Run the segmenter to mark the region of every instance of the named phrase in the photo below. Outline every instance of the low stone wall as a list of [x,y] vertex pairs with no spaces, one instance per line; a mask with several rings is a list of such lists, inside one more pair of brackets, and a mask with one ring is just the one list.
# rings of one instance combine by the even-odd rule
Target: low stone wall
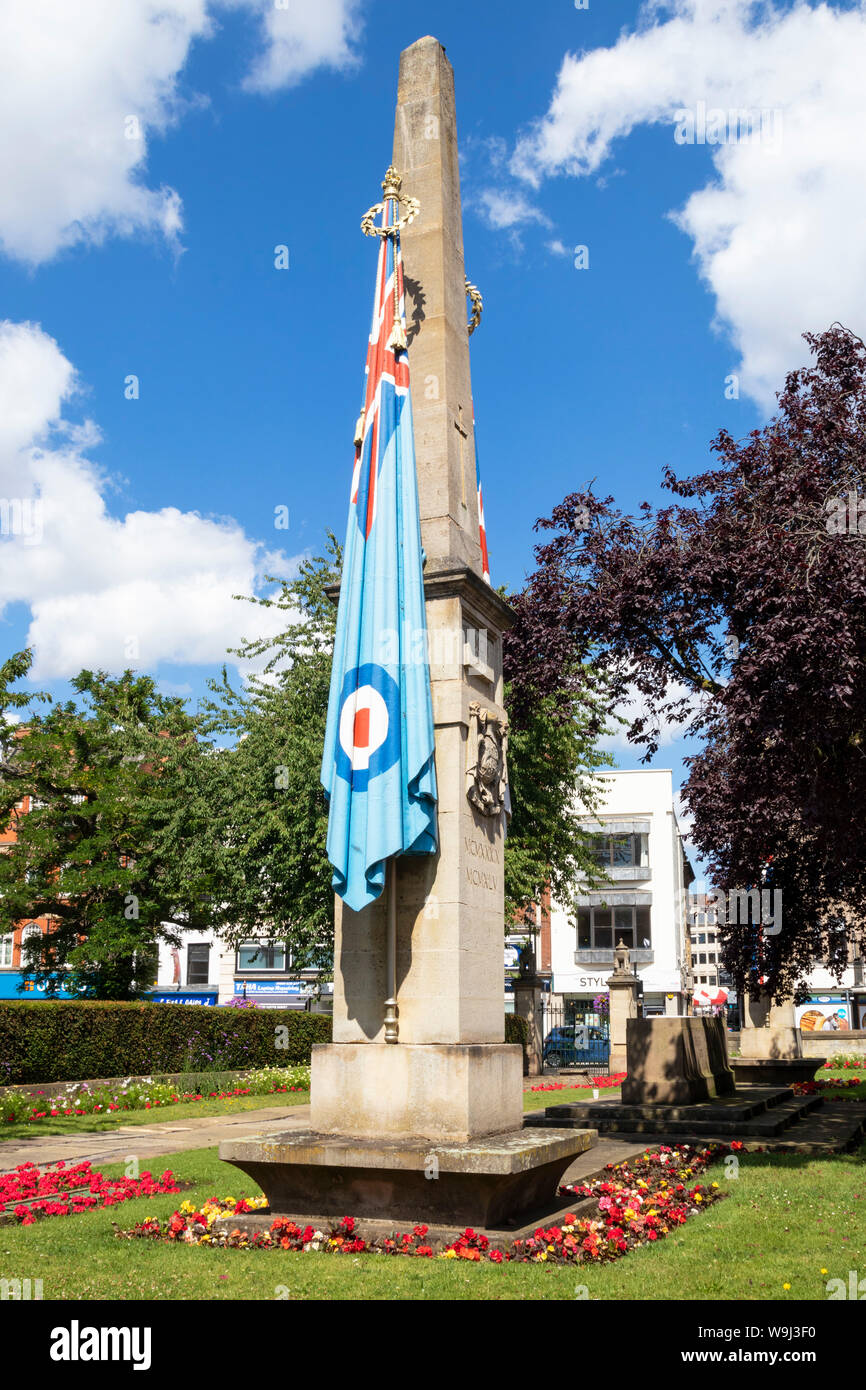
[[[842,1031],[834,1032],[802,1033],[802,1041],[804,1056],[811,1057],[830,1057],[841,1054],[862,1056],[866,1057],[866,1030]],[[727,1037],[729,1055],[734,1056],[739,1055],[740,1034],[736,1032],[728,1032]]]
[[840,1054],[866,1056],[866,1030],[810,1033],[801,1033],[804,1056],[821,1056],[830,1057]]

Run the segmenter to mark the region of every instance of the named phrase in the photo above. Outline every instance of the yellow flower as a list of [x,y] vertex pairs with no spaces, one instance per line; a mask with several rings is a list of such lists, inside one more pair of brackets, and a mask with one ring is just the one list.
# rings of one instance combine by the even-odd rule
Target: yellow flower
[[712,1186],[716,1190],[719,1186],[718,1182],[713,1181]]
[[703,1199],[701,1193],[696,1193],[694,1199],[696,1203],[700,1203]]
[[439,1255],[439,1258],[451,1259],[456,1258],[456,1251],[452,1250],[447,1250]]
[[783,1290],[787,1291],[791,1289],[791,1284],[789,1283],[783,1283]]
[[825,1267],[820,1270],[821,1275],[825,1275],[829,1272],[828,1271]]

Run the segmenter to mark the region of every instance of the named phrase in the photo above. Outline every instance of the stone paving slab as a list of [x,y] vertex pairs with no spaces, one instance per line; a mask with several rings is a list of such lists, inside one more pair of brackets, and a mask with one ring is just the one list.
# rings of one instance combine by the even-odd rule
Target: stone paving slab
[[0,1142],[0,1172],[6,1172],[23,1163],[52,1164],[62,1159],[68,1164],[88,1159],[95,1165],[124,1161],[132,1152],[140,1160],[157,1155],[216,1145],[224,1139],[241,1137],[246,1134],[309,1128],[310,1106],[304,1105],[286,1108],[270,1107],[240,1112],[236,1114],[190,1118],[181,1123],[160,1123],[148,1125],[126,1125],[101,1132],[36,1137],[32,1139]]

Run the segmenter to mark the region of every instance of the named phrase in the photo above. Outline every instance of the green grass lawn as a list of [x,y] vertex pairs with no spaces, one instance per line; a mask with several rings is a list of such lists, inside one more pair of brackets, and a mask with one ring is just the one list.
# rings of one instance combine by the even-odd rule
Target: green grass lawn
[[[252,1096],[184,1103],[147,1110],[123,1111],[100,1115],[74,1116],[42,1120],[31,1124],[19,1123],[4,1125],[0,1133],[0,1157],[4,1141],[20,1141],[39,1137],[108,1131],[124,1125],[137,1125],[181,1121],[191,1118],[226,1115],[249,1110],[272,1108],[278,1111],[285,1107],[309,1103],[309,1092],[287,1092],[276,1095]],[[590,1103],[593,1099],[591,1089],[574,1087],[556,1091],[524,1091],[523,1110],[528,1111],[561,1104]],[[866,1080],[862,1080],[856,1089],[827,1093],[829,1100],[838,1095],[846,1095],[866,1101]],[[600,1090],[599,1099],[620,1099],[621,1092],[619,1087]],[[822,1070],[819,1075],[826,1078],[849,1077],[858,1073]]]
[[[549,1106],[582,1103],[594,1103],[592,1089],[574,1087],[552,1091],[525,1091],[523,1104],[524,1112]],[[620,1099],[621,1091],[619,1087],[603,1089],[599,1091],[599,1100],[606,1098]]]
[[267,1095],[247,1096],[172,1104],[146,1109],[118,1111],[103,1114],[49,1118],[31,1123],[6,1123],[0,1131],[0,1159],[2,1159],[3,1141],[36,1139],[41,1137],[112,1130],[125,1125],[142,1125],[179,1122],[189,1119],[232,1114],[245,1111],[273,1108],[276,1113],[287,1107],[309,1103],[309,1092],[287,1092]]
[[[178,1196],[136,1200],[109,1210],[41,1221],[30,1227],[0,1227],[0,1277],[42,1278],[45,1300],[202,1299],[404,1299],[653,1300],[681,1299],[824,1300],[828,1278],[847,1278],[850,1269],[866,1272],[866,1145],[857,1154],[817,1158],[749,1154],[740,1158],[738,1177],[729,1180],[721,1163],[707,1177],[723,1185],[729,1196],[656,1245],[643,1247],[611,1264],[597,1267],[467,1265],[456,1261],[224,1250],[115,1239],[111,1220],[125,1228],[148,1216],[168,1217],[184,1198],[199,1203],[209,1196],[250,1196],[258,1191],[252,1180],[218,1159],[215,1149],[193,1150],[148,1161],[154,1175],[170,1166],[179,1178],[195,1185]],[[119,1175],[123,1165],[110,1165],[104,1171]]]

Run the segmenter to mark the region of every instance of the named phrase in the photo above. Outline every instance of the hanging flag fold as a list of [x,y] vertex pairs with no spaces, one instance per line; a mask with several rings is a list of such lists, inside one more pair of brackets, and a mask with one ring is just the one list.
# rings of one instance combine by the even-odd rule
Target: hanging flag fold
[[477,501],[479,524],[479,537],[481,553],[483,579],[491,585],[486,527],[484,512],[483,496],[477,440],[473,413],[473,429],[475,450],[476,470]]
[[392,234],[381,236],[372,325],[367,354],[364,408],[358,424],[321,779],[329,802],[327,850],[333,869],[333,888],[351,909],[360,910],[377,899],[384,888],[387,859],[394,855],[432,853],[437,849],[437,792],[434,758],[434,732],[428,656],[416,466],[405,330],[404,294],[396,199],[385,197],[381,226],[396,228]]

